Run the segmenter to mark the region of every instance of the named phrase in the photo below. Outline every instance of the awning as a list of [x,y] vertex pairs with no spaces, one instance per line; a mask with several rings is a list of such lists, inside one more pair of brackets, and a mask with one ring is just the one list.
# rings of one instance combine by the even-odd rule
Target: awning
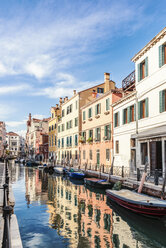
[[135,134],[131,135],[131,138],[141,139],[150,138],[162,137],[165,136],[166,138],[166,125],[162,125],[162,126],[151,128],[137,134]]

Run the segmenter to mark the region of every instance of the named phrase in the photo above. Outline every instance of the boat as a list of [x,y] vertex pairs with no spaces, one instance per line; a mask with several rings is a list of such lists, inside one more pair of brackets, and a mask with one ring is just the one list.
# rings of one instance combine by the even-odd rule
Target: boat
[[26,166],[30,167],[34,167],[39,165],[39,163],[35,161],[27,161],[26,164]]
[[87,185],[91,187],[94,187],[104,189],[112,188],[112,184],[107,181],[107,179],[91,178],[85,178],[84,181],[85,185]]
[[47,164],[42,164],[38,165],[39,170],[40,169],[45,169],[43,168],[47,167]]
[[162,217],[166,215],[166,201],[140,193],[124,189],[118,191],[114,190],[106,190],[107,197],[111,200],[115,202],[121,206],[136,213],[144,215],[151,217]]
[[58,174],[63,174],[63,167],[54,167],[54,172]]
[[70,171],[69,174],[70,179],[72,179],[83,180],[85,176],[85,174],[84,173],[80,171],[81,172],[77,171]]

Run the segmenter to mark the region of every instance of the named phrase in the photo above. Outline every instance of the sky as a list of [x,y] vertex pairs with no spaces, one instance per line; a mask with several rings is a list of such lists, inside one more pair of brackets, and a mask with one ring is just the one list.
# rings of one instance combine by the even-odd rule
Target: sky
[[40,118],[50,117],[50,106],[55,106],[59,101],[59,97],[72,96],[74,88],[79,91],[100,83],[104,82],[104,72],[109,72],[112,80],[116,82],[116,87],[121,87],[122,80],[134,70],[134,64],[130,59],[158,33],[166,26],[166,0],[157,1],[153,0],[89,0],[7,0],[5,1],[0,1],[0,121],[5,121],[7,130],[16,132],[21,135],[25,135],[26,129],[26,122],[30,112],[33,117]]

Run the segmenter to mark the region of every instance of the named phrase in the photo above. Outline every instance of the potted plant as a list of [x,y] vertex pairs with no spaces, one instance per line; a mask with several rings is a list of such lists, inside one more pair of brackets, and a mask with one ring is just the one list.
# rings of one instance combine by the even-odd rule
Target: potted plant
[[89,137],[87,140],[88,143],[92,143],[93,141],[92,137]]
[[86,142],[85,141],[84,137],[82,136],[80,136],[79,142],[82,143]]

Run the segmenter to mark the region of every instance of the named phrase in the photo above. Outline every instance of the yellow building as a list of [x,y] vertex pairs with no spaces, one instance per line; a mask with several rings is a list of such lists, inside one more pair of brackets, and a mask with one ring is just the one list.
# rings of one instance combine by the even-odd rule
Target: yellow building
[[56,157],[57,157],[56,153],[57,147],[57,126],[58,120],[61,116],[61,109],[57,103],[56,106],[57,107],[51,107],[51,118],[49,122],[49,159],[53,160],[51,161],[56,161]]

